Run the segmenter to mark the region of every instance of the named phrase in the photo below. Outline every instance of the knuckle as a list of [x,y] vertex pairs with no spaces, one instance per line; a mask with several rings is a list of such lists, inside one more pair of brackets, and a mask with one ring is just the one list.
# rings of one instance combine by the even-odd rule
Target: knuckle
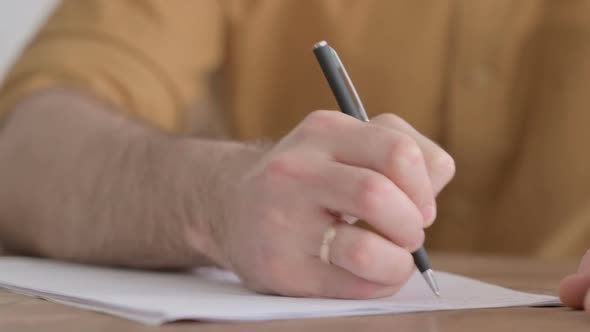
[[339,116],[339,113],[334,111],[321,110],[317,110],[312,112],[305,117],[301,124],[302,128],[305,132],[310,131],[314,132],[319,129],[324,129],[331,128],[337,124]]
[[363,212],[363,215],[373,215],[377,210],[381,208],[383,203],[390,197],[393,190],[393,184],[388,179],[383,176],[377,175],[367,175],[361,182],[356,201],[359,205],[359,209]]
[[399,134],[392,138],[390,142],[389,155],[389,160],[393,161],[402,159],[406,160],[412,164],[415,164],[423,160],[423,154],[417,142],[413,138],[408,135],[404,134]]
[[277,232],[287,232],[291,231],[292,223],[289,222],[288,218],[286,218],[283,212],[279,208],[272,206],[266,206],[261,209],[258,215],[260,223],[258,228],[260,236],[261,235],[272,237],[275,236]]
[[270,159],[267,163],[264,172],[267,177],[274,180],[284,178],[290,178],[295,177],[301,172],[301,168],[298,164],[297,158],[290,153],[283,153],[275,156]]
[[380,122],[389,127],[401,129],[404,129],[410,127],[409,123],[399,116],[392,113],[385,113],[383,114],[378,116]]
[[455,174],[456,170],[456,166],[455,161],[449,154],[443,151],[442,151],[440,155],[438,156],[436,166],[436,171],[442,174],[447,179],[448,179],[452,178]]

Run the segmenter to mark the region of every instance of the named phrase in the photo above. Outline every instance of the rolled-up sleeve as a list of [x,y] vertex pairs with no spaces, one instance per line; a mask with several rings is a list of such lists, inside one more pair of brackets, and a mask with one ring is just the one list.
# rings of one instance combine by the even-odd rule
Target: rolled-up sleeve
[[36,91],[56,86],[68,86],[80,89],[117,106],[120,110],[160,128],[173,131],[183,131],[186,121],[188,106],[204,98],[206,77],[220,65],[223,52],[223,20],[220,6],[216,0],[187,1],[183,0],[83,0],[65,0],[55,11],[24,51],[7,76],[0,91],[0,115],[7,113],[18,100]]

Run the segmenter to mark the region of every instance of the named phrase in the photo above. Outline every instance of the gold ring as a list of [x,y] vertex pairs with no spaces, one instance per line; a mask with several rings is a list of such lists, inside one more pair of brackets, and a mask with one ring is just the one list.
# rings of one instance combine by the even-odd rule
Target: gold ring
[[321,261],[329,265],[331,264],[330,259],[330,250],[331,244],[333,241],[336,235],[336,230],[335,225],[332,225],[324,232],[321,246],[320,247],[320,257]]

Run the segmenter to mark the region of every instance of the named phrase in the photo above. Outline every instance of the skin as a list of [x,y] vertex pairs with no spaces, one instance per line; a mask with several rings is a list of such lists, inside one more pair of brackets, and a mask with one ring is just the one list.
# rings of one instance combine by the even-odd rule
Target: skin
[[[423,245],[424,231],[436,218],[436,196],[455,174],[454,161],[447,153],[394,114],[382,114],[365,123],[335,111],[314,111],[277,143],[270,146],[171,135],[124,116],[124,112],[84,94],[66,89],[41,91],[21,101],[6,120],[0,133],[0,242],[12,252],[97,264],[150,268],[184,268],[214,264],[234,271],[253,290],[284,295],[341,298],[374,298],[393,294],[406,282],[414,268],[410,252]],[[323,233],[334,223],[337,231],[331,247],[329,266],[318,259]],[[365,220],[375,232],[340,222],[341,213]]]
[[[0,225],[0,241],[9,252],[44,256],[89,263],[149,268],[179,268],[212,265],[233,269],[253,290],[286,295],[346,298],[369,298],[393,294],[404,284],[414,267],[409,252],[423,244],[423,229],[435,220],[435,197],[454,175],[454,164],[450,156],[400,118],[390,114],[379,115],[367,125],[336,112],[313,112],[276,145],[269,147],[168,135],[123,116],[115,109],[79,92],[61,89],[41,92],[20,102],[0,129]],[[578,272],[563,279],[559,292],[564,304],[590,313],[590,251],[582,260]],[[331,246],[331,265],[322,264],[318,258],[323,231],[335,222],[338,233]],[[339,213],[363,218],[377,233],[339,222]],[[288,281],[294,278],[300,281],[295,285]]]
[[575,309],[585,309],[586,313],[590,316],[590,249],[583,257],[577,272],[564,278],[561,282],[559,289],[559,294],[563,303]]

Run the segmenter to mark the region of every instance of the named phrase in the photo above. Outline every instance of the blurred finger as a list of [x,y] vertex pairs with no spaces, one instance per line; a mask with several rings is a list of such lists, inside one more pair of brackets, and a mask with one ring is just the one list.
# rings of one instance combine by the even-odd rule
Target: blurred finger
[[423,217],[424,224],[430,224],[434,219],[436,210],[434,194],[422,151],[413,138],[399,131],[395,131],[371,124],[360,123],[359,125],[350,128],[348,132],[334,137],[333,158],[337,161],[348,165],[371,169],[387,177],[398,186],[419,209]]
[[[309,115],[299,128],[300,137],[316,137],[320,135],[327,144],[325,152],[329,153],[329,157],[338,162],[361,168],[368,168],[385,176],[397,185],[414,203],[419,209],[423,216],[424,224],[429,225],[435,217],[435,199],[429,175],[421,148],[412,137],[398,130],[360,121],[349,116],[334,112],[318,111]],[[317,140],[309,142],[317,145]]]
[[331,246],[330,256],[332,263],[345,269],[357,276],[370,281],[399,288],[408,280],[414,268],[412,257],[408,251],[395,245],[391,242],[372,232],[343,223],[336,226],[336,234]]
[[398,245],[411,250],[416,249],[422,245],[424,238],[424,232],[422,228],[422,216],[412,201],[396,185],[383,175],[368,169],[355,167],[334,162],[317,165],[318,170],[309,183],[300,183],[306,186],[312,186],[311,194],[309,198],[320,203],[325,208],[362,219],[371,225],[377,231]]
[[335,265],[322,263],[318,257],[295,253],[291,255],[280,255],[280,258],[270,259],[264,265],[263,286],[258,282],[252,283],[248,286],[262,293],[301,297],[314,297],[348,299],[362,299],[382,297],[394,294],[398,289],[363,279]]
[[447,185],[454,175],[455,171],[455,165],[452,157],[434,142],[419,132],[408,123],[400,117],[390,113],[385,113],[371,119],[371,123],[382,126],[387,128],[399,130],[410,136],[416,140],[423,152],[435,196]]
[[590,288],[590,273],[584,274],[580,274],[578,273],[564,278],[560,284],[559,291],[559,295],[562,302],[566,305],[576,309],[583,309],[584,301],[586,294]]
[[307,281],[307,288],[305,292],[314,297],[321,297],[347,299],[362,299],[377,298],[391,295],[398,291],[400,287],[392,287],[367,280],[357,276],[337,266],[325,264],[318,259],[310,257],[309,261],[305,263],[305,270],[303,270],[300,277]]

